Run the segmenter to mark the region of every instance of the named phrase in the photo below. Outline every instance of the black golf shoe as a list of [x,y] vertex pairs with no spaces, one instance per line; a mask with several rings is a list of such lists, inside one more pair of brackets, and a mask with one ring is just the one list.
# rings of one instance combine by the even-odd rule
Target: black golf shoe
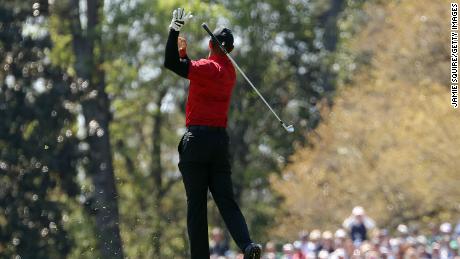
[[252,243],[246,247],[244,251],[244,259],[259,259],[261,258],[262,250],[262,246],[259,244]]

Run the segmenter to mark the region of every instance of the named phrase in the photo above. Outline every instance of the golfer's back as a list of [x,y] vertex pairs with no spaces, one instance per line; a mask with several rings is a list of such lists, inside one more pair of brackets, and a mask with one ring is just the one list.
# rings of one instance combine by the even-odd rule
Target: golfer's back
[[189,72],[188,77],[190,81],[189,93],[186,108],[186,126],[194,125],[198,125],[220,127],[226,127],[231,96],[236,80],[236,72],[230,60],[224,55],[212,55],[207,59],[203,59],[195,61],[191,61],[189,68]]

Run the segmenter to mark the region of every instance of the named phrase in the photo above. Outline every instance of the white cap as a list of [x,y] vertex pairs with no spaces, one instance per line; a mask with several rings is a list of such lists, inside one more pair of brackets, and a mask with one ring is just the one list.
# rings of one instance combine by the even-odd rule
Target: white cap
[[405,234],[409,233],[408,232],[408,227],[406,225],[402,224],[398,225],[397,229],[400,233]]
[[321,259],[327,259],[329,256],[329,252],[325,250],[321,250],[318,255],[318,258]]
[[335,250],[333,254],[339,257],[345,257],[346,255],[345,250],[343,248],[339,248]]
[[353,208],[352,213],[355,216],[363,216],[365,213],[364,209],[362,208],[364,207],[358,206],[357,206]]
[[302,245],[302,242],[300,241],[295,241],[293,244],[294,248],[297,250],[301,249]]
[[440,226],[440,231],[443,233],[447,233],[447,234],[451,232],[452,230],[452,225],[450,223],[446,222],[444,224],[443,222]]
[[309,240],[316,240],[320,239],[321,235],[321,231],[317,229],[313,230],[310,234],[309,238],[311,239]]
[[418,237],[417,235],[416,241],[420,244],[426,245],[427,241],[427,238],[425,236],[421,235],[419,235]]
[[286,252],[292,252],[294,249],[293,245],[290,243],[286,243],[288,244],[284,244],[283,247],[283,251]]
[[322,234],[322,238],[328,240],[328,239],[332,239],[333,237],[333,235],[331,231],[324,231]]
[[399,246],[401,242],[397,239],[395,238],[391,238],[389,241],[390,246],[395,247],[395,246]]
[[343,229],[338,229],[335,233],[335,238],[345,238],[346,236],[346,231]]

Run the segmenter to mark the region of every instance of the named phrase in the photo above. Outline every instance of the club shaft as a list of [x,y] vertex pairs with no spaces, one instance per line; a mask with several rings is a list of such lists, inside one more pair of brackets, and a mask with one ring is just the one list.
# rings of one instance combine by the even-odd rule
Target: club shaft
[[238,65],[232,57],[227,53],[226,54],[227,56],[231,61],[237,69],[249,84],[262,100],[274,115],[281,123],[283,123],[279,116],[276,113],[269,104],[258,90],[246,75],[243,71]]
[[258,95],[273,114],[284,127],[285,125],[284,123],[272,108],[262,95],[250,80],[236,62],[230,55],[220,42],[215,36],[209,29],[206,24],[203,23],[202,26],[208,33],[210,35],[220,48],[226,55],[241,74],[253,89]]

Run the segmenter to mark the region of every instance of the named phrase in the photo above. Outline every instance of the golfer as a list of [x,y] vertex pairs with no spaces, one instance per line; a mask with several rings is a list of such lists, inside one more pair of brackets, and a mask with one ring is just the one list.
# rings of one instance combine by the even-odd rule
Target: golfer
[[[231,62],[213,39],[209,41],[210,54],[207,59],[191,60],[187,57],[185,39],[179,38],[179,32],[182,27],[191,17],[190,13],[186,14],[183,9],[174,10],[165,52],[164,66],[182,77],[190,80],[189,92],[186,107],[186,131],[179,144],[178,149],[180,159],[179,168],[184,182],[187,199],[187,225],[192,259],[205,259],[210,258],[208,235],[207,210],[207,203],[208,187],[213,197],[231,235],[243,253],[245,259],[259,259],[261,254],[261,246],[252,242],[249,233],[245,220],[234,198],[229,157],[229,138],[226,130],[228,113],[231,95],[236,81],[236,72]],[[233,50],[233,34],[228,28],[215,30],[214,34],[229,53]]]

